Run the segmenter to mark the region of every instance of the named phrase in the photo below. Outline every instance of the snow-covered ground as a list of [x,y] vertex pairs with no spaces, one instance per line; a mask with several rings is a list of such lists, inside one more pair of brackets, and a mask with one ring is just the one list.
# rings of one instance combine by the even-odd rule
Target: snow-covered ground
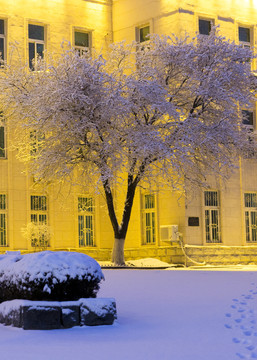
[[7,360],[110,360],[222,360],[257,359],[257,271],[250,267],[250,271],[221,271],[159,270],[104,270],[106,281],[102,284],[99,297],[116,297],[118,312],[118,319],[113,326],[87,327],[77,327],[66,330],[38,331],[29,331],[0,325],[0,360]]

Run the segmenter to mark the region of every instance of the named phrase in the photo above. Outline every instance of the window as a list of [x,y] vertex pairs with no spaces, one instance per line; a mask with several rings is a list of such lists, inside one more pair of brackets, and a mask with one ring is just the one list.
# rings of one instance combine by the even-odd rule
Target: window
[[245,156],[247,158],[253,158],[255,154],[255,151],[253,146],[255,141],[255,136],[254,132],[255,124],[255,112],[251,110],[242,110],[242,125],[247,132],[248,136],[249,145],[249,149],[246,151]]
[[254,115],[253,111],[246,110],[242,110],[242,124],[246,126],[248,126],[253,128],[254,124]]
[[43,143],[44,143],[45,137],[44,133],[42,134],[41,134],[37,131],[35,130],[30,132],[30,154],[32,157],[36,155],[36,153],[40,151],[42,148]]
[[0,61],[3,60],[5,60],[5,45],[6,41],[5,30],[5,21],[1,19],[0,20]]
[[89,51],[90,47],[90,33],[88,32],[84,32],[76,30],[74,32],[74,46],[76,51],[78,51],[79,55],[81,55]]
[[147,194],[143,195],[143,215],[142,213],[143,219],[143,243],[146,244],[155,244],[156,240],[156,207],[155,203],[156,203],[155,195],[153,194]]
[[7,219],[7,211],[6,213],[7,207],[7,202],[6,195],[2,194],[0,194],[0,246],[7,246],[7,229],[6,225]]
[[[47,206],[47,198],[48,197],[44,196],[33,195],[32,197],[31,195],[31,222],[37,225],[47,225],[48,221]],[[39,239],[37,238],[32,239],[31,247],[32,246],[33,247],[37,246],[44,247],[49,246],[48,242],[46,243],[44,236],[45,235],[41,235]]]
[[257,242],[257,194],[255,193],[245,193],[244,195],[245,209],[245,221],[246,241],[249,242]]
[[39,224],[47,224],[47,200],[46,196],[33,196],[35,195],[31,196],[31,222],[33,222]]
[[149,40],[150,28],[150,26],[149,25],[145,25],[147,26],[139,27],[138,32],[139,32],[138,41],[141,43]]
[[199,34],[204,35],[209,35],[211,31],[212,23],[212,21],[210,20],[203,19],[199,19],[198,22],[199,30]]
[[29,24],[28,26],[29,48],[29,66],[31,70],[35,70],[36,69],[37,61],[38,57],[39,57],[43,58],[44,54],[45,40],[45,30],[44,26],[35,25],[33,24]]
[[219,217],[220,219],[219,212],[219,201],[218,192],[216,191],[205,191],[204,194],[204,202],[205,210],[204,208],[205,220],[205,238],[207,243],[220,243],[221,241],[220,232]]
[[6,129],[4,121],[2,112],[0,112],[0,158],[6,158]]
[[239,42],[243,47],[245,47],[250,48],[251,44],[251,37],[250,28],[242,27],[239,26],[238,30]]
[[[150,25],[148,23],[147,25],[136,27],[136,41],[141,44],[149,40],[150,29]],[[143,46],[142,49],[144,48]]]
[[78,200],[78,230],[79,242],[79,246],[83,247],[84,246],[95,246],[94,241],[94,213],[93,198],[91,197],[79,197]]

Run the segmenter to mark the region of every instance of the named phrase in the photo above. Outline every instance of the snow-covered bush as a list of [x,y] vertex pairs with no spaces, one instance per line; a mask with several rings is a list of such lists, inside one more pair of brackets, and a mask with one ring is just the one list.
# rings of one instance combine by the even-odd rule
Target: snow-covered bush
[[51,229],[49,225],[43,223],[39,223],[29,222],[26,227],[25,227],[21,229],[22,233],[25,238],[31,245],[33,247],[37,248],[41,250],[46,250],[50,243],[51,233]]
[[21,255],[0,255],[0,302],[15,299],[42,300],[60,301],[75,300],[81,298],[96,297],[100,282],[104,277],[102,273],[100,265],[92,258],[84,254],[72,252],[57,252],[46,251],[36,253]]

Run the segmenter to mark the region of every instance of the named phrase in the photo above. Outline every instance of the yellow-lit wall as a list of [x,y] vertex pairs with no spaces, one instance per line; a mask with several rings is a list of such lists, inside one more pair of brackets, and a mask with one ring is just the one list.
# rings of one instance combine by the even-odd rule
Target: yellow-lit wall
[[[112,40],[112,13],[111,2],[107,0],[92,1],[72,0],[13,0],[8,1],[0,1],[0,19],[5,19],[7,50],[7,61],[23,61],[28,62],[28,24],[30,23],[44,26],[46,35],[45,42],[45,48],[51,52],[60,52],[62,41],[68,41],[73,45],[73,33],[74,29],[91,32],[92,38],[92,48],[98,51],[105,51]],[[81,193],[68,189],[58,196],[58,188],[50,188],[45,191],[33,187],[33,180],[24,174],[24,165],[17,160],[15,152],[8,149],[6,159],[0,158],[0,194],[7,194],[7,241],[9,249],[31,249],[30,243],[22,236],[21,230],[30,220],[30,195],[47,195],[49,224],[53,230],[53,235],[51,241],[51,248],[78,248],[78,226],[77,197]],[[103,199],[96,197],[95,226],[96,242],[97,246],[106,247],[111,246],[112,232],[108,217],[99,215],[104,206]],[[11,142],[11,134],[7,132],[7,147]],[[2,247],[2,251],[8,249]],[[103,241],[107,237],[107,242]]]
[[[186,1],[172,0],[112,0],[91,0],[0,0],[0,18],[6,21],[7,29],[7,61],[18,60],[18,55],[23,60],[28,61],[28,22],[46,26],[46,48],[50,51],[60,51],[60,42],[67,40],[73,43],[73,28],[92,31],[92,48],[106,52],[109,42],[125,40],[129,42],[135,40],[137,27],[148,24],[152,33],[167,34],[174,33],[179,36],[183,36],[187,33],[193,36],[198,30],[198,17],[212,19],[216,25],[220,25],[220,33],[237,42],[239,24],[251,27],[254,46],[257,41],[256,23],[257,15],[257,1],[243,0],[231,1],[225,0],[221,1],[191,0]],[[157,229],[157,239],[155,245],[142,245],[142,228],[141,189],[136,192],[135,201],[125,245],[126,249],[145,249],[145,257],[154,248],[167,248],[167,244],[162,243],[159,236],[160,226],[177,224],[185,242],[190,245],[205,245],[203,191],[191,191],[186,200],[182,195],[168,190],[158,192],[156,197]],[[8,249],[32,250],[30,245],[21,234],[21,230],[30,220],[30,196],[34,194],[39,195],[45,193],[38,189],[32,189],[33,181],[23,173],[23,166],[15,157],[15,152],[8,150],[7,159],[0,159],[0,194],[6,194],[8,198],[7,223]],[[246,191],[257,192],[257,166],[255,160],[242,160],[238,169],[228,183],[224,184],[210,180],[211,189],[220,191],[220,201],[222,241],[223,245],[245,245],[243,196]],[[68,187],[59,194],[59,187],[50,187],[47,191],[49,213],[49,223],[53,230],[51,249],[78,249],[78,220],[77,197],[87,193]],[[97,256],[99,249],[111,249],[113,241],[113,234],[103,195],[95,195],[95,249]],[[188,217],[199,217],[200,226],[188,226]],[[122,194],[117,194],[116,207],[121,208],[123,199]],[[11,57],[12,48],[10,44],[15,42],[17,49]],[[7,144],[10,143],[11,134],[7,134]]]
[[[219,26],[220,33],[229,39],[238,42],[238,27],[243,26],[251,28],[251,45],[256,46],[257,42],[257,29],[256,25],[257,13],[257,1],[247,0],[232,0],[208,1],[202,0],[190,1],[182,0],[178,1],[164,0],[156,1],[152,0],[113,0],[113,35],[114,41],[120,41],[124,39],[129,42],[136,40],[136,28],[146,25],[150,25],[150,32],[153,33],[182,36],[188,35],[193,36],[198,32],[198,18],[212,20],[214,24]],[[210,190],[218,190],[220,195],[220,222],[222,245],[237,246],[246,245],[244,209],[244,192],[257,192],[256,173],[257,169],[256,160],[243,160],[238,164],[239,168],[227,183],[218,182],[210,179]],[[175,221],[179,224],[185,243],[192,245],[207,245],[205,239],[204,200],[202,191],[191,189],[188,194],[182,218]],[[188,226],[188,217],[199,217],[200,226]],[[173,224],[172,218],[175,208],[171,206],[166,213],[167,223]],[[256,69],[256,62],[254,61],[252,67]],[[164,217],[161,210],[159,216]],[[176,203],[172,200],[172,206]]]

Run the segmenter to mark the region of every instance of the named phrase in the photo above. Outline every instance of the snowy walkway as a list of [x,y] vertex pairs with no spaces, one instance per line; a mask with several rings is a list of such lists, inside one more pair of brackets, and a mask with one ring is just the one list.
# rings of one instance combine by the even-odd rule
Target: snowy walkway
[[161,270],[104,270],[106,280],[102,285],[99,296],[116,298],[118,309],[118,321],[112,326],[75,328],[67,330],[39,331],[29,331],[8,327],[0,326],[0,360],[161,360],[224,360],[257,359],[257,272],[229,271],[187,271],[173,270],[169,271]]

